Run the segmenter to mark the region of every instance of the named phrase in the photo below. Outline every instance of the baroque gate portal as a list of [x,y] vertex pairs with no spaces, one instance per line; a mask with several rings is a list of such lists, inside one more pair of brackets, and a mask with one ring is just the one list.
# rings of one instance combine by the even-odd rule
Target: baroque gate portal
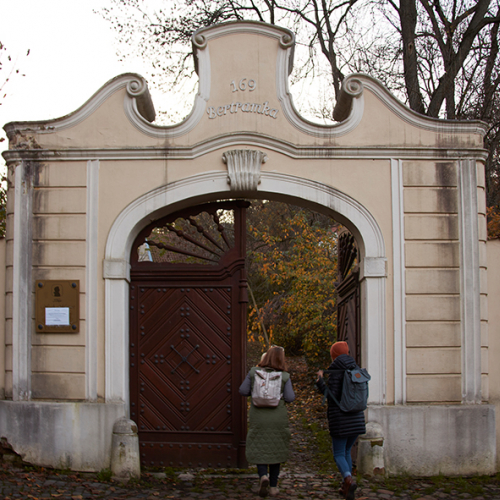
[[[487,239],[484,137],[490,129],[481,121],[437,120],[411,111],[374,78],[361,74],[345,75],[334,110],[336,123],[325,125],[307,120],[297,112],[289,84],[293,66],[296,34],[279,26],[241,20],[202,28],[192,36],[194,66],[199,80],[191,111],[181,123],[159,126],[146,80],[130,72],[111,79],[78,109],[60,118],[5,124],[10,149],[2,154],[8,165],[7,231],[0,252],[5,258],[0,336],[0,434],[25,461],[36,465],[95,472],[110,466],[111,436],[116,421],[130,415],[138,422],[144,461],[171,463],[243,463],[244,399],[237,396],[237,385],[243,378],[245,283],[242,243],[228,233],[242,230],[240,207],[233,207],[236,217],[207,210],[183,215],[199,226],[170,219],[148,229],[132,249],[139,232],[149,223],[187,207],[220,200],[261,199],[281,201],[318,210],[343,224],[357,240],[360,300],[348,302],[360,308],[362,364],[371,375],[367,421],[381,425],[386,473],[431,476],[436,470],[453,475],[493,474],[499,470],[500,436],[496,413],[500,411],[499,363],[498,258]],[[45,333],[45,325],[33,323],[35,286],[39,280],[62,281],[80,282],[80,317],[72,333]],[[69,303],[63,305],[60,321],[66,323]],[[50,419],[51,427],[32,425]]]
[[130,416],[138,424],[141,460],[143,465],[164,466],[245,467],[244,446],[246,428],[245,399],[239,395],[238,388],[245,375],[246,319],[247,294],[245,268],[245,212],[248,202],[236,201],[203,205],[172,214],[149,225],[136,237],[131,254],[130,314]]

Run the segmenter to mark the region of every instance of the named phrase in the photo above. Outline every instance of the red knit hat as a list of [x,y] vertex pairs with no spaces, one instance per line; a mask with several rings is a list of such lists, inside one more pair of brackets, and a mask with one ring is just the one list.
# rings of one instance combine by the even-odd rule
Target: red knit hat
[[343,341],[340,341],[333,344],[330,350],[330,354],[333,362],[339,355],[344,354],[348,354],[349,352],[349,348],[347,343]]

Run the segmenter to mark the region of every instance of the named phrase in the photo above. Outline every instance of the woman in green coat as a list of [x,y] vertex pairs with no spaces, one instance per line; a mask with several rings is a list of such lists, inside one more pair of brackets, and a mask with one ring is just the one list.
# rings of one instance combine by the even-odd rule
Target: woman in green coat
[[259,495],[263,497],[267,495],[269,486],[269,492],[271,496],[276,496],[279,492],[277,485],[279,476],[280,464],[287,460],[289,451],[289,443],[291,434],[289,428],[287,410],[285,404],[294,401],[295,396],[285,360],[284,348],[277,346],[273,346],[263,356],[257,367],[252,368],[238,390],[242,396],[251,396],[257,370],[263,370],[267,372],[281,372],[281,397],[277,407],[256,407],[252,401],[249,413],[249,425],[246,443],[246,457],[249,463],[257,464],[259,479]]

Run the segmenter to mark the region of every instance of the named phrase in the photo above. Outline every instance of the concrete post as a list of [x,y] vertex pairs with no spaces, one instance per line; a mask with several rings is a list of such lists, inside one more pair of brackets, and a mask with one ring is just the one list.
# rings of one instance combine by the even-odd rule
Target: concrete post
[[111,465],[112,479],[120,481],[126,482],[132,478],[140,479],[140,465],[139,442],[137,425],[133,421],[124,417],[117,420],[114,424],[113,429],[111,453]]
[[357,465],[359,474],[367,476],[380,475],[385,475],[384,450],[384,440],[382,428],[377,422],[368,422],[366,425],[366,434],[362,435],[359,437]]

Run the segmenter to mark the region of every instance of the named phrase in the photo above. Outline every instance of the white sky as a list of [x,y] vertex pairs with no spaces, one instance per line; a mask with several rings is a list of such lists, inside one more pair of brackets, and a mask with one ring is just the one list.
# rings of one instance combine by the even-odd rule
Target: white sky
[[[8,50],[1,55],[1,62],[7,67],[7,52],[17,63],[18,69],[27,76],[13,75],[2,91],[2,95],[7,93],[6,97],[0,100],[0,130],[7,122],[41,120],[63,116],[77,109],[110,79],[124,72],[144,73],[141,61],[120,63],[116,54],[115,34],[110,24],[92,11],[108,4],[108,0],[0,0],[0,40]],[[6,67],[0,71],[0,87],[4,81],[8,72]],[[7,149],[7,140],[0,143],[0,152]],[[0,136],[5,137],[3,129]],[[31,54],[26,57],[29,48]]]
[[[10,66],[5,55],[9,54],[16,63],[16,67],[24,76],[12,74],[10,80],[3,88],[0,95],[0,137],[6,137],[2,127],[10,121],[25,121],[46,120],[63,116],[77,109],[108,81],[118,75],[127,72],[135,72],[147,77],[148,61],[130,57],[123,63],[118,61],[116,35],[110,23],[94,12],[110,4],[110,0],[0,0],[0,40],[8,50],[0,52],[0,59],[4,67],[0,72],[0,88],[8,75]],[[166,101],[158,90],[150,87],[153,101],[158,112]],[[8,146],[8,140],[0,142],[0,155]],[[297,97],[301,98],[299,86],[294,88],[294,94],[298,91]],[[0,157],[0,168],[4,164]],[[311,95],[309,86],[306,94]],[[25,56],[29,48],[30,54]]]

